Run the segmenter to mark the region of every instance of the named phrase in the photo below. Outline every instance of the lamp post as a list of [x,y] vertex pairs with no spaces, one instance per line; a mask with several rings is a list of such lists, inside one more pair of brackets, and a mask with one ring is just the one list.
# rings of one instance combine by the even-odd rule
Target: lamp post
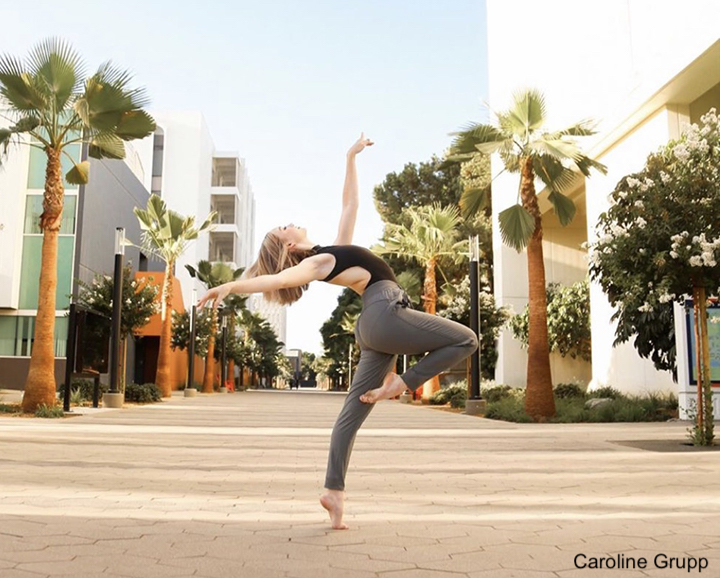
[[222,393],[227,393],[226,380],[227,365],[226,360],[227,323],[227,311],[221,311],[221,325],[222,329],[221,346],[221,380],[219,392]]
[[351,386],[352,382],[352,363],[353,349],[353,345],[354,344],[350,343],[349,348],[348,370],[348,388]]
[[125,241],[124,228],[117,227],[115,237],[114,288],[110,348],[110,380],[109,391],[103,397],[103,407],[118,408],[122,407],[124,395],[120,392],[118,387],[120,350],[121,319],[122,309],[123,277],[122,273]]
[[[473,236],[469,238],[470,254],[470,269],[469,273],[471,301],[470,314],[470,327],[478,338],[479,343],[481,338],[480,331],[479,286],[479,263],[480,253],[478,236]],[[470,390],[464,413],[474,415],[484,413],[486,409],[486,402],[481,398],[480,385],[480,347],[470,355],[470,373],[469,380]]]
[[194,385],[194,367],[195,349],[196,327],[196,320],[197,310],[196,306],[197,298],[197,290],[192,288],[191,309],[189,320],[190,329],[189,333],[188,356],[188,374],[186,386],[184,393],[185,397],[196,397],[197,391]]

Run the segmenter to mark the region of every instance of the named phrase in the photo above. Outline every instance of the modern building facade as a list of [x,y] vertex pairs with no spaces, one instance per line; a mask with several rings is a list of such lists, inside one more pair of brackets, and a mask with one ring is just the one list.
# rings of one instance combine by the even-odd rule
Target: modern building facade
[[[122,161],[90,159],[90,183],[81,187],[65,184],[65,205],[59,242],[56,329],[56,381],[63,381],[67,334],[67,311],[71,296],[78,293],[76,278],[89,283],[96,274],[113,274],[115,227],[124,227],[128,240],[138,246],[141,242],[141,231],[132,208],[146,206],[151,193],[159,194],[171,209],[185,215],[195,215],[200,222],[213,210],[219,211],[219,225],[214,231],[189,244],[187,251],[177,263],[175,273],[178,284],[174,308],[182,311],[191,300],[193,286],[202,294],[203,289],[186,271],[184,264],[196,265],[199,260],[224,261],[235,267],[247,267],[253,252],[255,202],[244,161],[235,153],[217,153],[201,113],[171,113],[153,112],[158,126],[156,133],[142,140],[126,143],[127,157]],[[46,161],[41,150],[23,146],[12,150],[0,170],[0,354],[0,388],[22,389],[28,370],[34,332],[42,240],[38,225],[42,202]],[[159,337],[159,323],[154,318],[142,332],[143,338],[136,348],[129,343],[126,380],[144,382],[154,375]],[[158,282],[163,279],[164,263],[140,252],[136,246],[127,246],[124,257],[139,277],[155,271]],[[173,360],[173,382],[176,386],[184,381],[182,360]],[[79,145],[67,151],[77,160],[82,157]]]
[[[37,309],[42,235],[38,225],[42,207],[46,161],[43,151],[25,146],[20,146],[11,150],[0,171],[0,197],[2,204],[0,211],[0,388],[21,389],[24,385],[31,355]],[[56,380],[60,383],[64,377],[64,357],[66,353],[68,324],[67,310],[72,296],[76,296],[79,288],[76,278],[89,284],[96,274],[113,274],[116,227],[123,227],[129,239],[139,239],[140,229],[132,210],[134,206],[146,204],[149,194],[141,183],[142,173],[132,148],[128,147],[130,162],[90,159],[90,182],[84,186],[76,186],[65,183],[65,199],[58,251],[55,336]],[[159,268],[135,247],[126,247],[126,262],[130,262],[134,271],[153,271]],[[128,344],[128,367],[133,367],[135,348]],[[69,153],[76,159],[80,159],[82,153],[79,146],[69,147]]]
[[[599,121],[599,134],[582,142],[588,155],[609,167],[607,175],[594,174],[590,179],[578,178],[575,189],[569,193],[579,209],[571,226],[560,227],[546,199],[547,192],[541,193],[547,282],[574,283],[588,275],[587,253],[581,243],[596,241],[595,226],[600,214],[609,207],[607,197],[621,178],[643,167],[647,155],[679,135],[686,124],[698,121],[712,106],[720,109],[720,45],[716,23],[720,15],[720,5],[710,0],[689,0],[681,5],[670,1],[615,0],[539,3],[526,0],[487,0],[489,105],[493,111],[508,108],[514,91],[533,86],[546,95],[549,129],[559,129],[590,117]],[[553,360],[553,382],[575,381],[588,384],[592,388],[609,385],[626,392],[671,391],[679,394],[682,408],[695,397],[688,381],[683,307],[676,307],[679,383],[674,383],[669,373],[657,371],[649,360],[641,359],[630,342],[614,347],[615,324],[611,319],[613,311],[599,285],[591,282],[592,363],[584,364],[557,358]],[[518,175],[502,174],[493,183],[495,295],[499,304],[510,305],[519,313],[527,302],[527,257],[503,245],[499,235],[498,214],[516,201]],[[496,381],[524,387],[526,354],[507,330],[500,337]],[[499,157],[492,160],[494,176],[503,169]],[[715,395],[715,414],[720,416],[720,399]],[[527,50],[530,41],[537,47],[532,53]],[[545,34],[551,28],[562,33]]]

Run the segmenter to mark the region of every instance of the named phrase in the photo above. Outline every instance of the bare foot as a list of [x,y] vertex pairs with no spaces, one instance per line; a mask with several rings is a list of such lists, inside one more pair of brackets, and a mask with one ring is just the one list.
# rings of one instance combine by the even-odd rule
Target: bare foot
[[378,401],[395,397],[403,393],[407,388],[407,386],[400,376],[395,373],[391,372],[386,377],[382,386],[379,388],[371,390],[359,397],[360,401],[367,403],[374,403]]
[[348,529],[348,526],[342,522],[343,513],[344,491],[327,489],[325,494],[320,497],[320,503],[328,512],[330,517],[333,529],[343,530]]

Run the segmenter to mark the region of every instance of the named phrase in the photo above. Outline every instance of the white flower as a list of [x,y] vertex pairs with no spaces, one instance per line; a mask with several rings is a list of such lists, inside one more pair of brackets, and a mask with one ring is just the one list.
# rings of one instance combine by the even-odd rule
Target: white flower
[[634,203],[634,206],[640,209],[644,209],[644,204],[642,200],[639,200]]
[[641,312],[649,312],[653,310],[653,307],[649,304],[646,301],[645,303],[637,309]]
[[673,149],[673,153],[680,161],[684,161],[688,159],[690,155],[684,143],[678,143]]
[[671,178],[666,172],[662,171],[661,170],[660,175],[661,179],[663,184],[667,184],[671,179]]
[[694,267],[696,266],[698,267],[703,266],[703,259],[699,256],[692,256],[689,260],[689,264]]
[[635,222],[636,224],[639,228],[644,229],[647,223],[642,217],[638,217]]
[[670,251],[669,255],[670,253],[671,258],[676,259],[680,256],[679,255],[678,253],[674,251]]

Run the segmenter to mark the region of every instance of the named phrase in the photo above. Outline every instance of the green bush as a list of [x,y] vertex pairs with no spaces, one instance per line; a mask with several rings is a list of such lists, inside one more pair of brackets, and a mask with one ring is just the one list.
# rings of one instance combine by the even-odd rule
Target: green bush
[[[94,381],[90,379],[73,379],[71,382],[71,403],[81,403],[84,401],[90,401],[93,399],[94,385]],[[99,389],[99,399],[101,400],[103,395],[108,392],[109,386],[100,382]]]
[[[653,393],[642,396],[625,396],[615,390],[609,391],[602,391],[609,398],[613,393],[618,396],[606,404],[590,409],[585,407],[586,396],[557,397],[556,402],[556,415],[548,421],[555,423],[575,423],[590,422],[595,423],[664,421],[677,416],[678,400],[674,394],[659,394]],[[515,422],[528,422],[533,420],[524,413],[524,390],[514,390],[506,393],[506,397],[493,402],[488,401],[488,407],[484,417]]]
[[19,405],[13,404],[6,404],[0,403],[0,413],[17,413],[21,412],[21,409]]
[[125,392],[125,401],[139,403],[149,403],[161,401],[162,396],[159,387],[153,383],[148,383],[140,385],[132,383],[126,385]]
[[[464,407],[464,400],[467,399],[467,384],[465,380],[462,380],[451,384],[444,387],[433,394],[430,399],[430,405],[443,405],[450,403],[452,407]],[[454,403],[458,404],[460,403],[459,399],[462,399],[462,406],[453,405],[453,401],[456,400]]]
[[507,385],[496,385],[488,388],[483,392],[483,396],[488,403],[493,403],[498,401],[509,396],[511,392],[512,388]]
[[590,398],[603,398],[618,399],[625,396],[622,393],[615,389],[610,386],[605,386],[589,392],[588,393]]
[[525,423],[532,422],[532,418],[525,413],[524,408],[524,398],[519,396],[509,395],[494,402],[488,404],[485,416],[486,418],[502,420],[520,423]]
[[35,416],[41,418],[60,418],[64,417],[64,412],[62,407],[58,406],[49,406],[45,404],[40,404],[42,405],[38,406],[35,412]]
[[583,397],[584,399],[585,394],[583,389],[579,385],[572,383],[566,383],[562,384],[558,384],[554,389],[554,394],[556,399],[577,398]]

